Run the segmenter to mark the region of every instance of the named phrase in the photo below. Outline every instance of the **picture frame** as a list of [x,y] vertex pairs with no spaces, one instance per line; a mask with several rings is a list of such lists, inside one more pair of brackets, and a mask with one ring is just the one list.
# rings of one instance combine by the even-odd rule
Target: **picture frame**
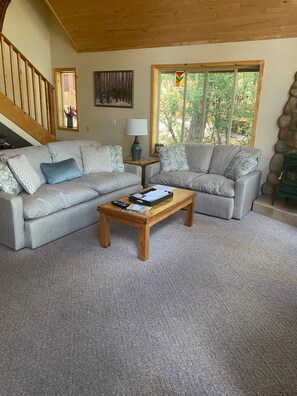
[[94,71],[94,94],[95,106],[106,107],[133,108],[133,70],[121,70],[119,71]]

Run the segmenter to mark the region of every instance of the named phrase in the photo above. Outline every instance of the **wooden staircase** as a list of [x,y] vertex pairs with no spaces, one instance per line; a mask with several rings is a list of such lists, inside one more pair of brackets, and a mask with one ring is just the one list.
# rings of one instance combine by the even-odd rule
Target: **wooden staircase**
[[0,112],[6,117],[23,130],[39,142],[43,144],[56,140],[55,131],[53,86],[4,35],[0,32]]

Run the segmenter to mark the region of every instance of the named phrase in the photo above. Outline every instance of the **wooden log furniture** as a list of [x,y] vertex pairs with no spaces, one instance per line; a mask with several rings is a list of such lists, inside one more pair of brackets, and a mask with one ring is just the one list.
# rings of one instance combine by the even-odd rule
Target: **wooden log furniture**
[[[97,209],[100,213],[99,236],[101,246],[105,248],[110,247],[110,221],[113,221],[129,225],[139,229],[139,240],[138,259],[145,261],[149,258],[149,249],[150,227],[175,213],[181,209],[186,207],[186,216],[185,225],[189,227],[193,225],[195,201],[197,194],[196,192],[184,189],[174,189],[172,198],[168,199],[153,207],[149,214],[143,215],[126,211],[110,203],[99,206]],[[129,202],[129,197],[127,196],[119,199],[122,201]]]

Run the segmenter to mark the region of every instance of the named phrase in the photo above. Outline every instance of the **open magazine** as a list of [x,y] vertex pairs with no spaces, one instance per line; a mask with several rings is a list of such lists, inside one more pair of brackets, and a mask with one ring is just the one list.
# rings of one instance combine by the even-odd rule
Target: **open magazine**
[[123,210],[127,211],[132,212],[145,215],[149,213],[152,208],[153,207],[150,207],[138,204],[131,204],[125,209]]

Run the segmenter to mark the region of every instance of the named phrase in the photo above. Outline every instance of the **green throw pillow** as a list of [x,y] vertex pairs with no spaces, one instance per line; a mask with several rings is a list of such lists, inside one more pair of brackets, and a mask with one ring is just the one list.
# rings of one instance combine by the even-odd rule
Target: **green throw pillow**
[[123,160],[122,147],[120,146],[109,146],[111,160],[112,164],[112,168],[113,172],[124,172],[125,170]]
[[0,155],[0,190],[14,195],[18,195],[23,189],[21,185],[18,182],[9,168],[7,164],[8,159],[5,155]]
[[246,175],[252,171],[257,167],[258,162],[256,157],[246,152],[242,151],[240,151],[234,158],[229,165],[226,170],[224,176],[228,178],[236,181],[239,178]]
[[184,144],[178,144],[173,146],[167,147],[159,147],[158,152],[159,150],[160,166],[161,173],[173,171],[180,171],[189,170],[188,162],[187,161],[186,152]]

